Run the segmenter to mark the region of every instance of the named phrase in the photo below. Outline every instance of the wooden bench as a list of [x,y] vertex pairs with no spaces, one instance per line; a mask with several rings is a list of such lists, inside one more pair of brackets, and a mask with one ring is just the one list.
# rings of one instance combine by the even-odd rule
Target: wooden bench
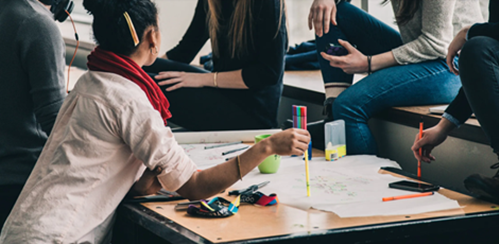
[[[283,97],[287,97],[321,106],[322,106],[325,98],[323,82],[321,74],[319,70],[315,71],[286,71],[284,77],[284,82]],[[426,105],[428,106],[396,107],[387,110],[375,116],[375,118],[415,128],[418,128],[421,115],[424,119],[426,128],[436,125],[441,118],[441,115],[431,114],[428,109],[440,105]],[[459,128],[450,133],[451,136],[474,142],[488,145],[489,142],[476,119],[471,118]],[[362,78],[362,76],[355,76],[356,81]]]

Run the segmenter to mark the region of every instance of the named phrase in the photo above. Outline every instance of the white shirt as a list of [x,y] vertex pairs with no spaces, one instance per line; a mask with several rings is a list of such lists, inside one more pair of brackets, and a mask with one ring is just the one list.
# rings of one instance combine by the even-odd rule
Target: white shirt
[[111,226],[115,209],[147,166],[150,170],[160,166],[165,170],[157,177],[165,190],[176,191],[195,173],[196,167],[175,140],[169,127],[165,127],[160,114],[153,108],[144,92],[136,84],[121,76],[111,73],[90,71],[82,76],[62,106],[51,134],[17,202],[5,224],[0,237],[0,243],[10,244],[21,243],[106,243]]

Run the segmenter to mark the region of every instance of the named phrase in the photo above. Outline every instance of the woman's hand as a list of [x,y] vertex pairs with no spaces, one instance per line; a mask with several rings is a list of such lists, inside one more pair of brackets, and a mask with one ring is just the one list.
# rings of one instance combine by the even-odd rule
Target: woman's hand
[[164,80],[157,83],[161,86],[172,85],[165,90],[169,92],[183,87],[188,87],[199,88],[212,85],[214,80],[213,74],[209,73],[201,73],[179,72],[161,72],[155,76],[155,80]]
[[367,57],[350,44],[348,41],[338,40],[339,44],[343,46],[349,53],[348,55],[344,56],[335,56],[329,55],[321,51],[321,56],[325,59],[329,61],[331,66],[342,69],[345,73],[349,74],[364,73],[368,71]]
[[323,33],[326,34],[329,32],[330,24],[337,25],[336,18],[336,12],[337,12],[335,0],[314,0],[314,1],[311,7],[308,19],[308,23],[310,31],[313,27],[314,28],[317,36],[322,37]]
[[161,167],[157,167],[154,171],[152,171],[147,168],[144,172],[143,174],[137,182],[135,182],[131,189],[129,195],[134,196],[149,195],[154,194],[159,191],[162,187],[157,178],[158,175],[162,173],[162,169]]
[[284,156],[289,155],[303,155],[308,148],[310,140],[310,135],[307,130],[297,129],[292,128],[279,133],[275,134],[268,138],[264,140],[269,144],[270,150],[270,154],[275,154]]
[[466,41],[467,34],[471,26],[467,26],[460,30],[451,43],[448,48],[447,60],[447,64],[451,72],[455,74],[455,75],[459,75],[459,71],[456,66],[455,68],[454,62],[454,58],[456,57],[463,47],[467,40]]
[[[413,145],[411,149],[413,152],[416,159],[429,163],[435,160],[435,157],[431,155],[432,150],[446,140],[448,134],[455,126],[453,123],[444,118],[435,126],[430,128],[423,131],[422,139],[419,139],[419,134],[417,134]],[[419,154],[419,149],[422,148],[422,155]]]

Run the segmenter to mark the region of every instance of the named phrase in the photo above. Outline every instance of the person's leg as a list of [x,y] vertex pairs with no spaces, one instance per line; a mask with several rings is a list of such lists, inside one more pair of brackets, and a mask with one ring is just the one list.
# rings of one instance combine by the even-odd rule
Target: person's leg
[[460,82],[459,77],[450,72],[444,60],[435,60],[421,63],[387,68],[376,72],[363,79],[346,90],[337,98],[333,105],[333,115],[334,119],[341,119],[345,120],[347,141],[347,150],[348,154],[377,154],[377,146],[372,134],[367,124],[368,120],[375,114],[391,107],[449,103],[457,94],[460,87]]
[[[168,93],[165,89],[169,86],[159,86],[170,103],[170,110],[172,114],[172,118],[168,120],[173,123],[189,130],[226,130],[249,129],[268,129],[265,125],[247,113],[224,94],[231,91],[211,88],[182,88]],[[194,66],[174,61],[158,58],[153,65],[142,68],[154,79],[155,74],[164,71],[179,71],[201,73],[210,72]]]
[[[161,87],[170,103],[170,110],[172,114],[172,118],[167,121],[169,121],[190,130],[230,130],[253,129],[270,129],[265,124],[259,121],[244,110],[222,93],[232,91],[224,89],[224,90],[212,88],[183,88],[170,92],[166,92],[165,87]],[[238,92],[237,89],[231,92]]]
[[[468,41],[461,51],[459,68],[462,85],[469,103],[476,117],[489,140],[495,153],[499,155],[499,55],[499,41],[488,37],[474,37]],[[465,179],[465,187],[472,193],[479,196],[489,198],[499,203],[499,170],[494,177],[488,177],[477,174],[474,174]],[[494,164],[491,168],[496,169],[499,164]]]
[[198,73],[208,73],[209,71],[193,66],[183,63],[175,61],[159,58],[157,58],[155,62],[150,66],[145,66],[144,65],[143,70],[150,74],[158,74],[159,72],[166,71],[180,71]]
[[23,187],[22,185],[8,185],[4,186],[0,186],[0,191],[2,195],[2,197],[0,197],[0,230],[1,230],[6,220],[15,204],[17,199],[21,192]]
[[488,37],[474,37],[464,47],[460,55],[460,63],[459,67],[462,84],[469,103],[476,117],[485,133],[490,140],[491,146],[496,154],[499,153],[499,68],[499,41]]
[[351,85],[353,80],[353,75],[344,73],[341,69],[332,67],[327,60],[323,59],[320,55],[330,43],[338,44],[338,39],[345,40],[356,46],[358,50],[367,55],[373,55],[383,53],[402,45],[402,41],[400,35],[397,31],[360,9],[347,2],[343,1],[337,5],[337,26],[331,25],[329,32],[321,37],[316,36],[317,52],[323,78],[326,90],[326,98],[335,97],[345,89]]

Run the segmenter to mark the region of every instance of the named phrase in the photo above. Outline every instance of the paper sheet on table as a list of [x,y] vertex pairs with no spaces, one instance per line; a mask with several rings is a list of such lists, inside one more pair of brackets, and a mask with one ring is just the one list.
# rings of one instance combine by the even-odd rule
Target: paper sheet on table
[[[350,208],[353,213],[358,212],[364,216],[406,214],[411,214],[412,209],[402,202],[408,199],[392,201],[390,211],[384,211],[385,205],[381,205],[381,198],[386,197],[411,194],[406,191],[388,188],[388,183],[401,180],[399,178],[386,174],[378,174],[380,167],[390,167],[401,168],[396,162],[371,156],[348,156],[337,161],[328,162],[321,158],[314,158],[309,162],[311,193],[311,197],[306,197],[305,168],[302,157],[282,157],[281,166],[277,174],[260,174],[257,169],[252,171],[240,182],[236,183],[233,187],[237,189],[242,188],[268,180],[272,182],[267,187],[260,189],[265,194],[277,193],[280,203],[306,210],[312,207],[321,210],[332,211],[345,217],[353,216],[343,210]],[[460,207],[457,202],[447,199],[437,197],[420,200],[424,203],[418,213],[442,210],[442,206],[447,209]],[[444,202],[449,204],[445,206]]]
[[201,143],[224,143],[237,141],[250,142],[254,142],[254,137],[258,135],[269,134],[273,134],[278,133],[282,131],[281,129],[268,129],[266,130],[248,130],[226,131],[220,131],[198,132],[177,132],[173,133],[177,142],[180,144]]
[[[203,170],[219,164],[225,162],[227,158],[231,158],[241,154],[247,150],[249,146],[245,144],[238,144],[209,149],[205,149],[204,150],[205,146],[210,146],[224,143],[204,143],[202,144],[180,144],[186,153],[193,161],[197,165],[199,169]],[[242,150],[232,153],[225,155],[221,154],[228,151],[247,147],[247,149]]]

